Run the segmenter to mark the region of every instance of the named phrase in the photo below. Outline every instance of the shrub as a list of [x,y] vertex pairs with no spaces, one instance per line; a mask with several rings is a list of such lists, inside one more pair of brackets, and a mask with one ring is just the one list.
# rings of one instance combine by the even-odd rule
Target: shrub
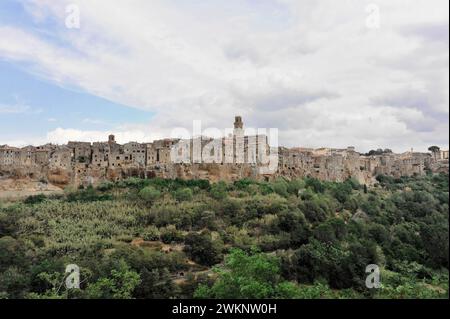
[[331,208],[326,201],[319,199],[310,200],[304,201],[300,203],[299,207],[304,214],[307,220],[312,223],[321,222],[325,221],[333,212]]
[[310,188],[316,193],[323,193],[325,189],[324,185],[320,180],[313,178],[307,178],[305,181],[305,186]]
[[126,263],[125,261],[121,260],[116,269],[112,269],[109,277],[101,278],[94,283],[89,284],[85,292],[87,298],[98,299],[131,299],[133,292],[140,283],[141,281],[139,274],[131,269]]
[[238,190],[246,191],[250,185],[256,184],[255,183],[255,182],[249,179],[242,179],[235,181],[233,184],[234,188]]
[[47,197],[43,194],[40,194],[36,195],[28,196],[24,201],[25,204],[37,204],[43,202],[46,198]]
[[97,188],[98,190],[103,192],[111,190],[114,186],[114,183],[109,181],[104,181],[106,182],[102,182]]
[[271,186],[274,192],[279,195],[285,197],[289,196],[288,195],[288,185],[285,180],[280,179],[274,182],[273,182]]
[[173,242],[182,242],[183,240],[183,235],[181,231],[177,230],[175,226],[171,225],[161,229],[161,233],[160,237],[163,242],[167,244],[169,244]]
[[72,202],[77,202],[75,201],[83,202],[100,201],[111,200],[112,196],[109,194],[98,194],[92,186],[89,186],[85,189],[80,190],[73,192],[71,192],[67,193],[67,201]]
[[158,228],[152,225],[145,228],[142,233],[142,238],[146,241],[156,241],[160,239],[160,232]]
[[210,184],[209,180],[206,180],[200,179],[198,180],[191,180],[185,181],[186,186],[193,187],[197,187],[200,189],[205,190],[209,190],[210,188]]
[[184,188],[177,190],[174,195],[176,200],[180,202],[185,201],[189,201],[193,199],[193,191],[189,188]]
[[248,299],[261,298],[294,298],[298,296],[298,288],[295,284],[281,280],[279,259],[275,257],[253,251],[250,255],[239,249],[233,249],[226,258],[224,267],[218,270],[218,279],[211,288],[201,284],[194,293],[194,297],[199,298],[217,298],[221,299],[225,298]]
[[227,197],[227,185],[222,181],[212,185],[210,192],[211,195],[214,199],[221,200]]
[[160,192],[153,187],[151,186],[147,186],[140,190],[138,195],[140,199],[148,203],[152,203],[157,200],[160,196],[161,195]]
[[299,179],[295,179],[295,180],[290,181],[287,186],[287,190],[289,194],[290,194],[298,196],[301,189],[305,187],[305,183],[304,181]]
[[346,183],[337,183],[333,185],[332,193],[335,198],[342,204],[343,204],[349,199],[352,192],[352,187],[351,183],[350,183],[344,182]]
[[191,259],[200,264],[208,266],[211,266],[220,262],[222,258],[221,251],[221,245],[213,241],[210,234],[206,233],[199,234],[195,233],[191,233],[185,237],[185,251],[191,258]]

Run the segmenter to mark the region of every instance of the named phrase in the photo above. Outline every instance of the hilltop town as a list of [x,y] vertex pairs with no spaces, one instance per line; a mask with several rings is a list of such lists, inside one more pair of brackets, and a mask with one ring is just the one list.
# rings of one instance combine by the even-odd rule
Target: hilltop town
[[[107,180],[113,181],[132,176],[146,178],[155,178],[207,179],[211,181],[226,180],[230,181],[245,178],[270,180],[281,176],[289,179],[308,176],[330,181],[343,181],[349,178],[355,178],[361,183],[369,185],[375,181],[375,176],[382,174],[396,177],[418,175],[423,175],[427,172],[448,172],[448,151],[435,150],[428,153],[408,151],[397,155],[389,150],[380,150],[365,154],[358,153],[353,146],[343,149],[322,148],[318,149],[302,148],[270,147],[266,135],[244,136],[243,118],[236,116],[233,135],[217,140],[205,137],[193,138],[189,140],[173,139],[164,139],[146,143],[131,142],[121,145],[116,142],[114,135],[110,135],[107,142],[70,142],[66,145],[57,145],[51,144],[18,148],[5,145],[0,147],[0,179],[30,179],[57,186],[97,184]],[[277,156],[276,169],[271,172],[261,169],[265,167],[270,154]],[[195,151],[196,141],[200,147],[200,151]]]

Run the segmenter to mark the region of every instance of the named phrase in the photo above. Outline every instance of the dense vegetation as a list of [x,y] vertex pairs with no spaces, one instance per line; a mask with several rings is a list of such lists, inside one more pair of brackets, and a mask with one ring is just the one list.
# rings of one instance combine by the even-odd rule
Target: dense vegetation
[[[213,184],[203,180],[191,181],[132,178],[115,183],[104,183],[95,188],[67,189],[64,195],[51,197],[39,195],[30,197],[20,202],[0,202],[0,298],[319,298],[448,298],[448,215],[449,195],[447,174],[396,179],[378,175],[376,186],[368,188],[351,179],[342,183],[324,182],[311,178],[289,181],[281,179],[271,182],[243,180],[228,184],[221,182]],[[81,289],[65,289],[65,266],[76,263],[81,269]],[[381,289],[368,289],[365,284],[368,264],[377,264],[381,269]]]

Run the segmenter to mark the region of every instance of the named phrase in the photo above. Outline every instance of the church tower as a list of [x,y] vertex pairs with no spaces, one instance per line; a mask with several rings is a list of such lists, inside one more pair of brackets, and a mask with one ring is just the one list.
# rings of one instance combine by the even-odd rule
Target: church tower
[[113,144],[117,143],[115,141],[115,137],[112,133],[111,136],[110,134],[108,138],[108,142],[109,144]]
[[238,129],[243,129],[243,124],[242,117],[240,116],[235,116],[234,128],[235,130]]
[[244,163],[245,144],[244,133],[242,117],[240,116],[236,116],[235,118],[233,135],[234,143],[234,162],[235,164],[239,164]]

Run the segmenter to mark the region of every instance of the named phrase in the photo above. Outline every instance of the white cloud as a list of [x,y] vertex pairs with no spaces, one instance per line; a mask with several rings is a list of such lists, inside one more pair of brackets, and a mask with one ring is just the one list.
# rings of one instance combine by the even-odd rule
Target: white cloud
[[[58,83],[75,85],[90,93],[124,104],[156,112],[148,128],[132,126],[121,132],[123,138],[138,139],[166,133],[176,126],[191,127],[192,119],[201,119],[207,126],[228,127],[236,114],[243,115],[245,123],[252,126],[279,127],[282,145],[343,146],[352,144],[362,150],[378,147],[389,147],[402,151],[411,147],[425,149],[429,143],[441,143],[448,148],[448,30],[448,0],[424,1],[384,0],[376,1],[381,11],[381,29],[371,30],[365,27],[367,2],[356,0],[340,1],[284,0],[262,1],[259,5],[238,1],[229,1],[213,4],[205,2],[189,5],[179,2],[137,0],[117,2],[78,0],[81,10],[81,30],[64,29],[65,5],[74,1],[24,0],[30,13],[41,23],[54,18],[60,27],[49,31],[59,42],[52,42],[31,31],[12,26],[0,26],[0,56],[12,61],[33,63],[33,71]],[[62,140],[65,134],[74,138],[104,138],[106,132],[87,132],[60,129],[49,133],[47,139],[55,141]]]
[[147,141],[150,136],[139,130],[115,131],[116,132],[104,131],[89,131],[73,129],[68,129],[58,128],[54,130],[47,133],[46,140],[51,143],[60,144],[64,144],[70,141],[82,141],[91,142],[106,141],[109,134],[114,133],[116,140],[120,143],[126,143],[130,141],[137,141],[142,142]]
[[86,118],[82,120],[82,123],[86,124],[99,125],[105,125],[108,123],[100,119],[96,119]]
[[27,105],[18,105],[20,104],[10,105],[0,104],[0,114],[37,114],[42,112],[42,109],[35,109]]

